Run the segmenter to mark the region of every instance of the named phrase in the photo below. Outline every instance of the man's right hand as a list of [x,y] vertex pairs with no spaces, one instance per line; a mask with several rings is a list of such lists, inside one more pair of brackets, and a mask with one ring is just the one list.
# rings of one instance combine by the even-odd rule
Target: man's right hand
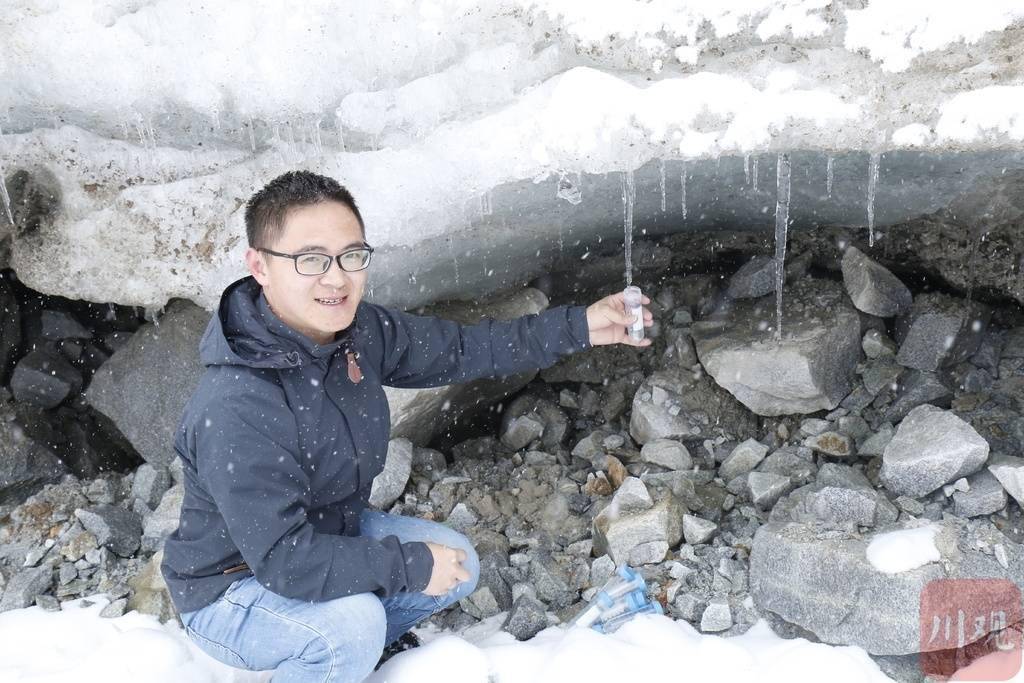
[[443,595],[454,589],[461,582],[470,579],[469,572],[461,565],[466,559],[466,551],[428,542],[426,544],[432,553],[433,559],[433,566],[431,578],[423,593],[433,596]]

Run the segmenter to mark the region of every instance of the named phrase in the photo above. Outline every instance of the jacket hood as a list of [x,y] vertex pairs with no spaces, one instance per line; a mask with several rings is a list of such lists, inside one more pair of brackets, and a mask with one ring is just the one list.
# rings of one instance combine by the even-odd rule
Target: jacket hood
[[[241,365],[256,368],[293,368],[320,358],[327,358],[340,349],[354,350],[359,328],[356,322],[337,334],[335,340],[326,345],[320,345],[282,322],[271,310],[260,285],[251,275],[229,285],[222,294],[217,311],[212,317],[200,342],[200,359],[205,366],[222,365]],[[361,301],[357,309],[357,317],[365,305]]]

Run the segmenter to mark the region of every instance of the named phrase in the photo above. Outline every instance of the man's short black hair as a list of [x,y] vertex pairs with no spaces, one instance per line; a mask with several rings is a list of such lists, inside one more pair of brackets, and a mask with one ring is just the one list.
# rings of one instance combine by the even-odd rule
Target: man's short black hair
[[253,248],[270,248],[282,237],[288,212],[295,207],[314,205],[326,201],[336,201],[348,207],[355,215],[359,223],[362,234],[365,240],[365,225],[352,194],[334,179],[304,170],[286,172],[275,178],[251,197],[246,206],[245,221],[249,246]]

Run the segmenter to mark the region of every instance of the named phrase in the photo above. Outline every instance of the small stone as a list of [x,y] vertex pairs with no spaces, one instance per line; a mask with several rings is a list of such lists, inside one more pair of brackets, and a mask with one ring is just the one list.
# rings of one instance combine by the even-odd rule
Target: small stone
[[522,595],[514,603],[502,628],[519,640],[529,640],[542,630],[547,627],[547,619],[544,606],[538,601],[526,595]]
[[666,541],[651,541],[639,544],[629,550],[627,562],[630,566],[640,566],[648,564],[660,563],[665,559],[670,547]]
[[45,611],[52,612],[58,612],[61,610],[60,603],[56,598],[50,595],[37,595],[34,603]]
[[769,448],[754,439],[748,439],[735,447],[719,467],[719,475],[723,481],[728,482],[737,477],[753,470],[765,457]]
[[692,466],[692,458],[686,446],[678,441],[670,439],[656,439],[645,443],[641,449],[640,456],[642,461],[660,466],[672,470],[689,470]]
[[895,342],[878,330],[872,329],[866,332],[862,340],[862,348],[868,358],[876,359],[875,358],[895,356],[898,348]]
[[701,618],[700,628],[702,632],[708,633],[724,631],[728,629],[733,625],[733,621],[730,607],[727,601],[717,599],[711,601],[705,609]]
[[700,619],[706,608],[706,603],[696,596],[689,593],[678,594],[673,604],[680,615],[685,621],[694,622]]
[[883,423],[877,432],[865,439],[861,444],[858,450],[859,455],[864,456],[881,456],[884,452],[885,448],[892,439],[895,434],[895,429],[891,423]]
[[854,455],[854,447],[849,437],[838,432],[832,431],[827,431],[815,436],[808,437],[803,443],[804,446],[808,447],[817,452],[832,456],[841,457]]
[[705,543],[711,538],[718,529],[718,525],[713,522],[694,515],[683,514],[683,535],[687,544],[693,545],[697,545]]
[[125,612],[127,605],[127,598],[120,598],[110,603],[100,611],[99,616],[103,618],[114,618],[122,616]]
[[831,423],[827,420],[816,418],[809,418],[802,421],[800,426],[800,430],[804,435],[813,436],[823,433],[831,428]]
[[446,520],[445,524],[451,528],[463,534],[467,533],[478,521],[476,515],[467,507],[465,503],[460,502],[453,507]]
[[42,566],[23,569],[10,578],[0,601],[0,612],[27,607],[33,604],[37,596],[46,592],[52,583],[53,571],[49,566]]
[[654,504],[645,484],[637,477],[627,477],[616,492],[610,505],[621,515],[650,509]]
[[540,439],[544,431],[544,422],[537,416],[529,412],[510,421],[506,430],[501,436],[501,443],[513,450],[519,450],[524,448],[534,441]]
[[793,485],[789,477],[765,472],[750,472],[747,477],[747,483],[752,502],[759,508],[763,510],[770,508],[786,493],[792,489]]

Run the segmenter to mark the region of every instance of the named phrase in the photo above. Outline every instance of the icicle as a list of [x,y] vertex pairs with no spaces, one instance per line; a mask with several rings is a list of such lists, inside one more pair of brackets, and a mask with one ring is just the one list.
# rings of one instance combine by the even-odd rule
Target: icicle
[[754,156],[752,163],[751,177],[752,179],[752,188],[754,192],[758,192],[758,157]]
[[830,155],[827,157],[826,172],[826,186],[827,196],[831,198],[834,179],[834,157]]
[[870,159],[868,185],[867,208],[869,236],[869,246],[874,246],[875,199],[876,191],[879,173],[880,157],[880,153],[872,153]]
[[317,155],[322,155],[323,149],[321,131],[321,119],[317,118],[312,125],[312,130],[311,132]]
[[632,244],[633,222],[633,213],[635,198],[635,187],[633,170],[622,172],[621,178],[624,219],[624,241],[625,263],[625,277],[627,286],[632,285]]
[[780,340],[782,336],[782,300],[785,275],[785,259],[791,186],[790,182],[791,174],[791,166],[789,154],[784,152],[778,156],[777,165],[777,196],[775,238],[776,244],[775,256],[776,278],[775,288],[776,300],[776,322],[775,339]]
[[666,171],[664,158],[660,163],[660,181],[661,203],[661,212],[664,213],[667,207],[666,200]]
[[686,161],[683,160],[680,174],[681,186],[681,208],[683,221],[685,221],[687,217],[687,172]]
[[256,151],[256,145],[254,127],[254,123],[251,116],[248,121],[249,134],[249,138],[251,150],[254,154]]
[[12,212],[10,199],[5,182],[5,174],[3,164],[0,162],[0,202],[2,202],[8,220],[11,226],[14,226],[14,221]]
[[750,155],[746,154],[744,157],[744,169],[745,185],[750,186]]
[[493,213],[492,202],[492,198],[491,189],[480,195],[480,210],[481,216],[488,216]]
[[346,151],[344,139],[343,128],[342,121],[340,115],[336,117],[336,123],[338,139],[338,144],[341,151],[344,152]]

